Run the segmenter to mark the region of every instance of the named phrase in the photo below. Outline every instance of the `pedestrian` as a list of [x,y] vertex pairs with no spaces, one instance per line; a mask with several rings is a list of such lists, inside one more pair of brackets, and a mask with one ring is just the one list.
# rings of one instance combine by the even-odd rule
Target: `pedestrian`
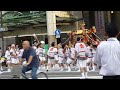
[[88,55],[87,62],[87,71],[91,70],[90,69],[90,64],[91,66],[93,56],[92,55],[92,48],[90,43],[88,42],[86,43]]
[[97,66],[94,62],[95,52],[96,54],[97,45],[92,45],[92,64],[91,62],[92,66],[92,71],[95,71],[97,67]]
[[61,69],[62,72],[64,69],[63,61],[64,57],[64,49],[63,49],[61,44],[58,44],[58,59],[59,61],[58,62],[59,66]]
[[17,52],[19,52],[19,45],[16,44],[15,47]]
[[45,65],[46,58],[45,57],[45,49],[43,48],[41,43],[37,45],[36,53],[38,57],[38,58],[40,61],[41,66],[40,66],[39,70],[41,68],[45,69],[46,68]]
[[33,79],[37,79],[37,72],[39,65],[39,61],[36,54],[35,50],[31,47],[29,41],[24,41],[23,44],[24,51],[22,57],[21,61],[20,59],[20,63],[21,65],[24,59],[25,59],[27,63],[25,64],[27,65],[23,66],[22,71],[23,74],[26,74],[27,71],[31,70],[31,78]]
[[[64,57],[63,64],[64,62],[64,67],[67,67],[68,68],[67,62],[68,63],[70,64],[71,63],[70,56],[70,49],[68,45],[65,45],[64,52]],[[69,69],[70,71],[70,68]]]
[[[24,50],[21,46],[19,49],[21,50],[19,50],[18,59],[21,60],[22,58],[22,57]],[[26,61],[24,61],[23,64],[26,64]]]
[[67,63],[68,71],[71,71],[71,65],[75,60],[75,50],[74,45],[71,45],[70,49],[69,47],[69,53],[68,51],[69,55],[67,59]]
[[55,49],[55,60],[53,68],[56,68],[57,65],[59,60],[58,57],[58,46],[53,48]]
[[49,47],[48,54],[48,65],[47,69],[48,69],[50,65],[50,68],[52,68],[54,64],[55,60],[55,56],[56,50],[54,47],[55,46],[55,42],[52,42],[51,45],[51,47]]
[[16,51],[15,44],[12,44],[11,47],[10,51],[11,59],[11,63],[14,64],[18,64],[19,62],[18,56],[18,52]]
[[87,55],[86,57],[87,52],[87,48],[85,44],[84,45],[82,37],[80,41],[80,37],[77,37],[77,43],[75,45],[75,49],[77,53],[76,57],[77,55],[76,59],[77,57],[78,63],[80,70],[81,73],[83,78],[87,78],[87,67],[86,69],[87,65],[86,66],[87,57],[86,59]]
[[11,66],[10,68],[11,60],[10,51],[10,47],[6,47],[5,56],[6,60],[7,60],[6,64],[8,67],[8,72],[11,72]]
[[117,37],[119,33],[119,31],[117,27],[115,27],[117,26],[111,23],[110,23],[106,25],[105,30],[106,34],[108,37],[107,41],[103,41],[98,45],[95,56],[94,61],[100,68],[101,66],[99,74],[103,76],[103,79],[120,79],[120,67],[119,69],[120,65],[120,43],[117,39]]

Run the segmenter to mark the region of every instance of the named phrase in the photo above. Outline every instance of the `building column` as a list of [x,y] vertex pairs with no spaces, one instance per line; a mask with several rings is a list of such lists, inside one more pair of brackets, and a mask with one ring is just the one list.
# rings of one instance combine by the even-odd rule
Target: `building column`
[[95,11],[95,21],[96,31],[98,32],[96,32],[98,36],[102,39],[104,35],[103,36],[104,32],[103,34],[103,29],[105,29],[104,15],[104,11]]
[[[71,11],[72,15],[74,15],[74,17],[79,18],[83,18],[83,14],[82,11]],[[76,21],[75,24],[76,30],[79,30],[80,28],[80,23],[81,25],[82,21]]]
[[107,11],[108,21],[109,24],[111,21],[111,11]]
[[56,19],[55,12],[53,11],[46,11],[47,21],[47,28],[48,38],[48,42],[49,46],[50,46],[52,42],[56,42],[54,43],[57,44],[57,40],[55,36],[56,24]]

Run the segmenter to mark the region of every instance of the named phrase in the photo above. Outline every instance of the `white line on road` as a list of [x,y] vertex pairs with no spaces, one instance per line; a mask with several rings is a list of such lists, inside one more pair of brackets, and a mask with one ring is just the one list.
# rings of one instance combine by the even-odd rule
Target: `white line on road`
[[[86,79],[82,77],[49,77],[51,78],[47,78],[50,79]],[[89,77],[85,78],[87,79],[102,79],[104,77],[102,76],[91,76]],[[40,79],[45,79],[43,78],[37,78]]]

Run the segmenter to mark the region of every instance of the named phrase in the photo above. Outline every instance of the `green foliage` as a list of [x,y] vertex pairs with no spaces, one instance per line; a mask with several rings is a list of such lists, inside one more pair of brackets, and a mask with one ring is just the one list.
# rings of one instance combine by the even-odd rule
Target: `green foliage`
[[[14,11],[10,11],[8,12],[4,14],[3,13],[2,20],[3,25],[10,27],[14,27],[12,26],[16,27],[19,27],[27,25],[35,24],[46,23],[46,12],[44,11],[33,11],[32,13],[28,12],[22,12]],[[72,17],[73,18],[63,18],[57,17],[57,21],[62,22],[69,22],[77,20],[76,19]]]

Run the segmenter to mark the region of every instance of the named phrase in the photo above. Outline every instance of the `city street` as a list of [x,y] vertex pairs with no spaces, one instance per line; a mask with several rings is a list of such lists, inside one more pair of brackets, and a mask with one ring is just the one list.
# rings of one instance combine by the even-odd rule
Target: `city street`
[[[81,72],[75,71],[71,71],[69,72],[65,70],[66,71],[61,71],[58,69],[52,69],[48,71],[41,69],[43,70],[38,70],[38,72],[41,71],[45,72],[48,76],[48,79],[83,79],[80,73]],[[102,76],[99,75],[98,71],[94,71],[92,72],[88,72],[88,78],[86,79],[102,79]],[[1,74],[0,75],[0,79],[10,79],[12,77],[10,72],[5,72]],[[31,71],[27,72],[27,74],[30,78],[30,72]],[[39,76],[38,79],[40,79]]]

